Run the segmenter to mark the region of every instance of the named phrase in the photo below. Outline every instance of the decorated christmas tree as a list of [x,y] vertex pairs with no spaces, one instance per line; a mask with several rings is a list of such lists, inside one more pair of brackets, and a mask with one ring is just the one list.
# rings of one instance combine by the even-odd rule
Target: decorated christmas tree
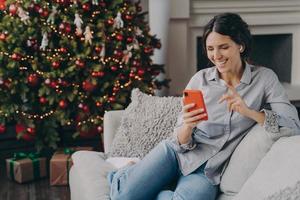
[[59,131],[65,127],[74,131],[74,136],[88,137],[103,132],[103,116],[106,110],[123,109],[130,103],[130,93],[133,88],[139,88],[146,93],[153,94],[154,90],[166,84],[167,80],[159,83],[155,78],[163,69],[161,65],[152,64],[151,56],[155,48],[160,48],[160,41],[154,36],[150,34],[149,26],[141,9],[140,2],[136,2],[121,0],[55,0],[51,1],[33,0],[0,0],[0,132],[4,132],[8,125],[15,126],[17,137],[27,140],[34,140],[36,145],[39,150],[47,146],[56,148],[60,137]]

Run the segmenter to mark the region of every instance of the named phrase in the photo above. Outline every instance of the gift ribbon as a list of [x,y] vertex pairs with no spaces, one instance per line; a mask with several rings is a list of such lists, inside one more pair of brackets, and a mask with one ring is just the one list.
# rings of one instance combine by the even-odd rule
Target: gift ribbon
[[69,183],[69,162],[71,159],[71,155],[76,151],[74,149],[68,148],[64,148],[64,154],[69,155],[70,155],[67,160],[67,167],[66,165],[67,169],[67,180]]
[[15,180],[14,171],[14,167],[15,161],[28,158],[32,160],[33,168],[33,173],[34,179],[36,179],[40,177],[40,163],[39,159],[40,155],[39,153],[28,153],[20,152],[18,153],[14,153],[14,155],[13,157],[10,161],[10,175],[13,180]]

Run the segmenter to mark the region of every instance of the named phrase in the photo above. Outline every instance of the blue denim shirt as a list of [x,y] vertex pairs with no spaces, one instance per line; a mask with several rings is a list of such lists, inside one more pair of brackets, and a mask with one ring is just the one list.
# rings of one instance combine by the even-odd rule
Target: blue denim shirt
[[[226,102],[218,103],[219,98],[228,90],[224,81],[220,79],[216,68],[212,67],[201,70],[192,77],[186,88],[187,89],[198,89],[203,92],[208,114],[208,121],[204,121],[197,124],[197,127],[193,130],[192,137],[189,143],[179,145],[177,137],[177,131],[183,124],[182,112],[178,117],[177,124],[174,130],[174,136],[168,139],[169,144],[175,149],[178,160],[179,166],[183,175],[188,175],[204,163],[207,162],[205,168],[205,174],[213,184],[219,184],[224,165],[231,155],[236,147],[245,135],[257,122],[236,112],[229,112],[227,106]],[[250,108],[259,111],[264,111],[266,115],[264,125],[265,130],[279,135],[279,127],[286,127],[295,130],[295,133],[300,133],[300,124],[296,108],[289,102],[286,92],[274,72],[270,69],[246,64],[244,72],[239,85],[235,88],[239,94]],[[265,109],[268,104],[269,109]]]

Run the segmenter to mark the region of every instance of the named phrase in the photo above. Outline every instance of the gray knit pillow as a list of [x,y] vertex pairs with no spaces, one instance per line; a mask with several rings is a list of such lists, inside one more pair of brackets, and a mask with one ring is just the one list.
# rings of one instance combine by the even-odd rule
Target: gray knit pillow
[[116,134],[109,152],[108,151],[108,156],[115,157],[121,156],[122,157],[137,157],[142,158],[154,147],[161,141],[171,136],[172,132],[177,120],[177,116],[181,110],[181,97],[163,97],[151,96],[143,93],[138,89],[133,89],[131,96],[131,103],[125,110],[124,114],[121,121],[121,124]]

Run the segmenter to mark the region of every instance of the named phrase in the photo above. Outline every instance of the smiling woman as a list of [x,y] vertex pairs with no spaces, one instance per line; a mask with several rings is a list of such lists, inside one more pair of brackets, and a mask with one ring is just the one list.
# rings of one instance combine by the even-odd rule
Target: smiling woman
[[[184,105],[178,117],[177,124],[174,130],[174,136],[160,143],[138,163],[109,173],[108,178],[111,185],[110,196],[112,200],[143,199],[169,200],[178,198],[188,200],[199,199],[214,200],[217,196],[218,186],[221,180],[222,173],[226,166],[226,163],[237,146],[251,128],[257,124],[270,134],[281,135],[279,128],[286,127],[300,134],[300,124],[296,109],[289,101],[286,94],[275,73],[268,68],[251,65],[247,62],[251,48],[251,36],[248,26],[238,14],[230,13],[224,13],[215,16],[204,28],[203,47],[207,57],[214,66],[201,70],[194,75],[186,86],[186,90],[198,90],[202,91],[209,118],[207,120],[203,109],[192,110],[194,103]],[[178,180],[175,189],[167,187],[175,178]],[[268,110],[264,105],[269,104]]]

